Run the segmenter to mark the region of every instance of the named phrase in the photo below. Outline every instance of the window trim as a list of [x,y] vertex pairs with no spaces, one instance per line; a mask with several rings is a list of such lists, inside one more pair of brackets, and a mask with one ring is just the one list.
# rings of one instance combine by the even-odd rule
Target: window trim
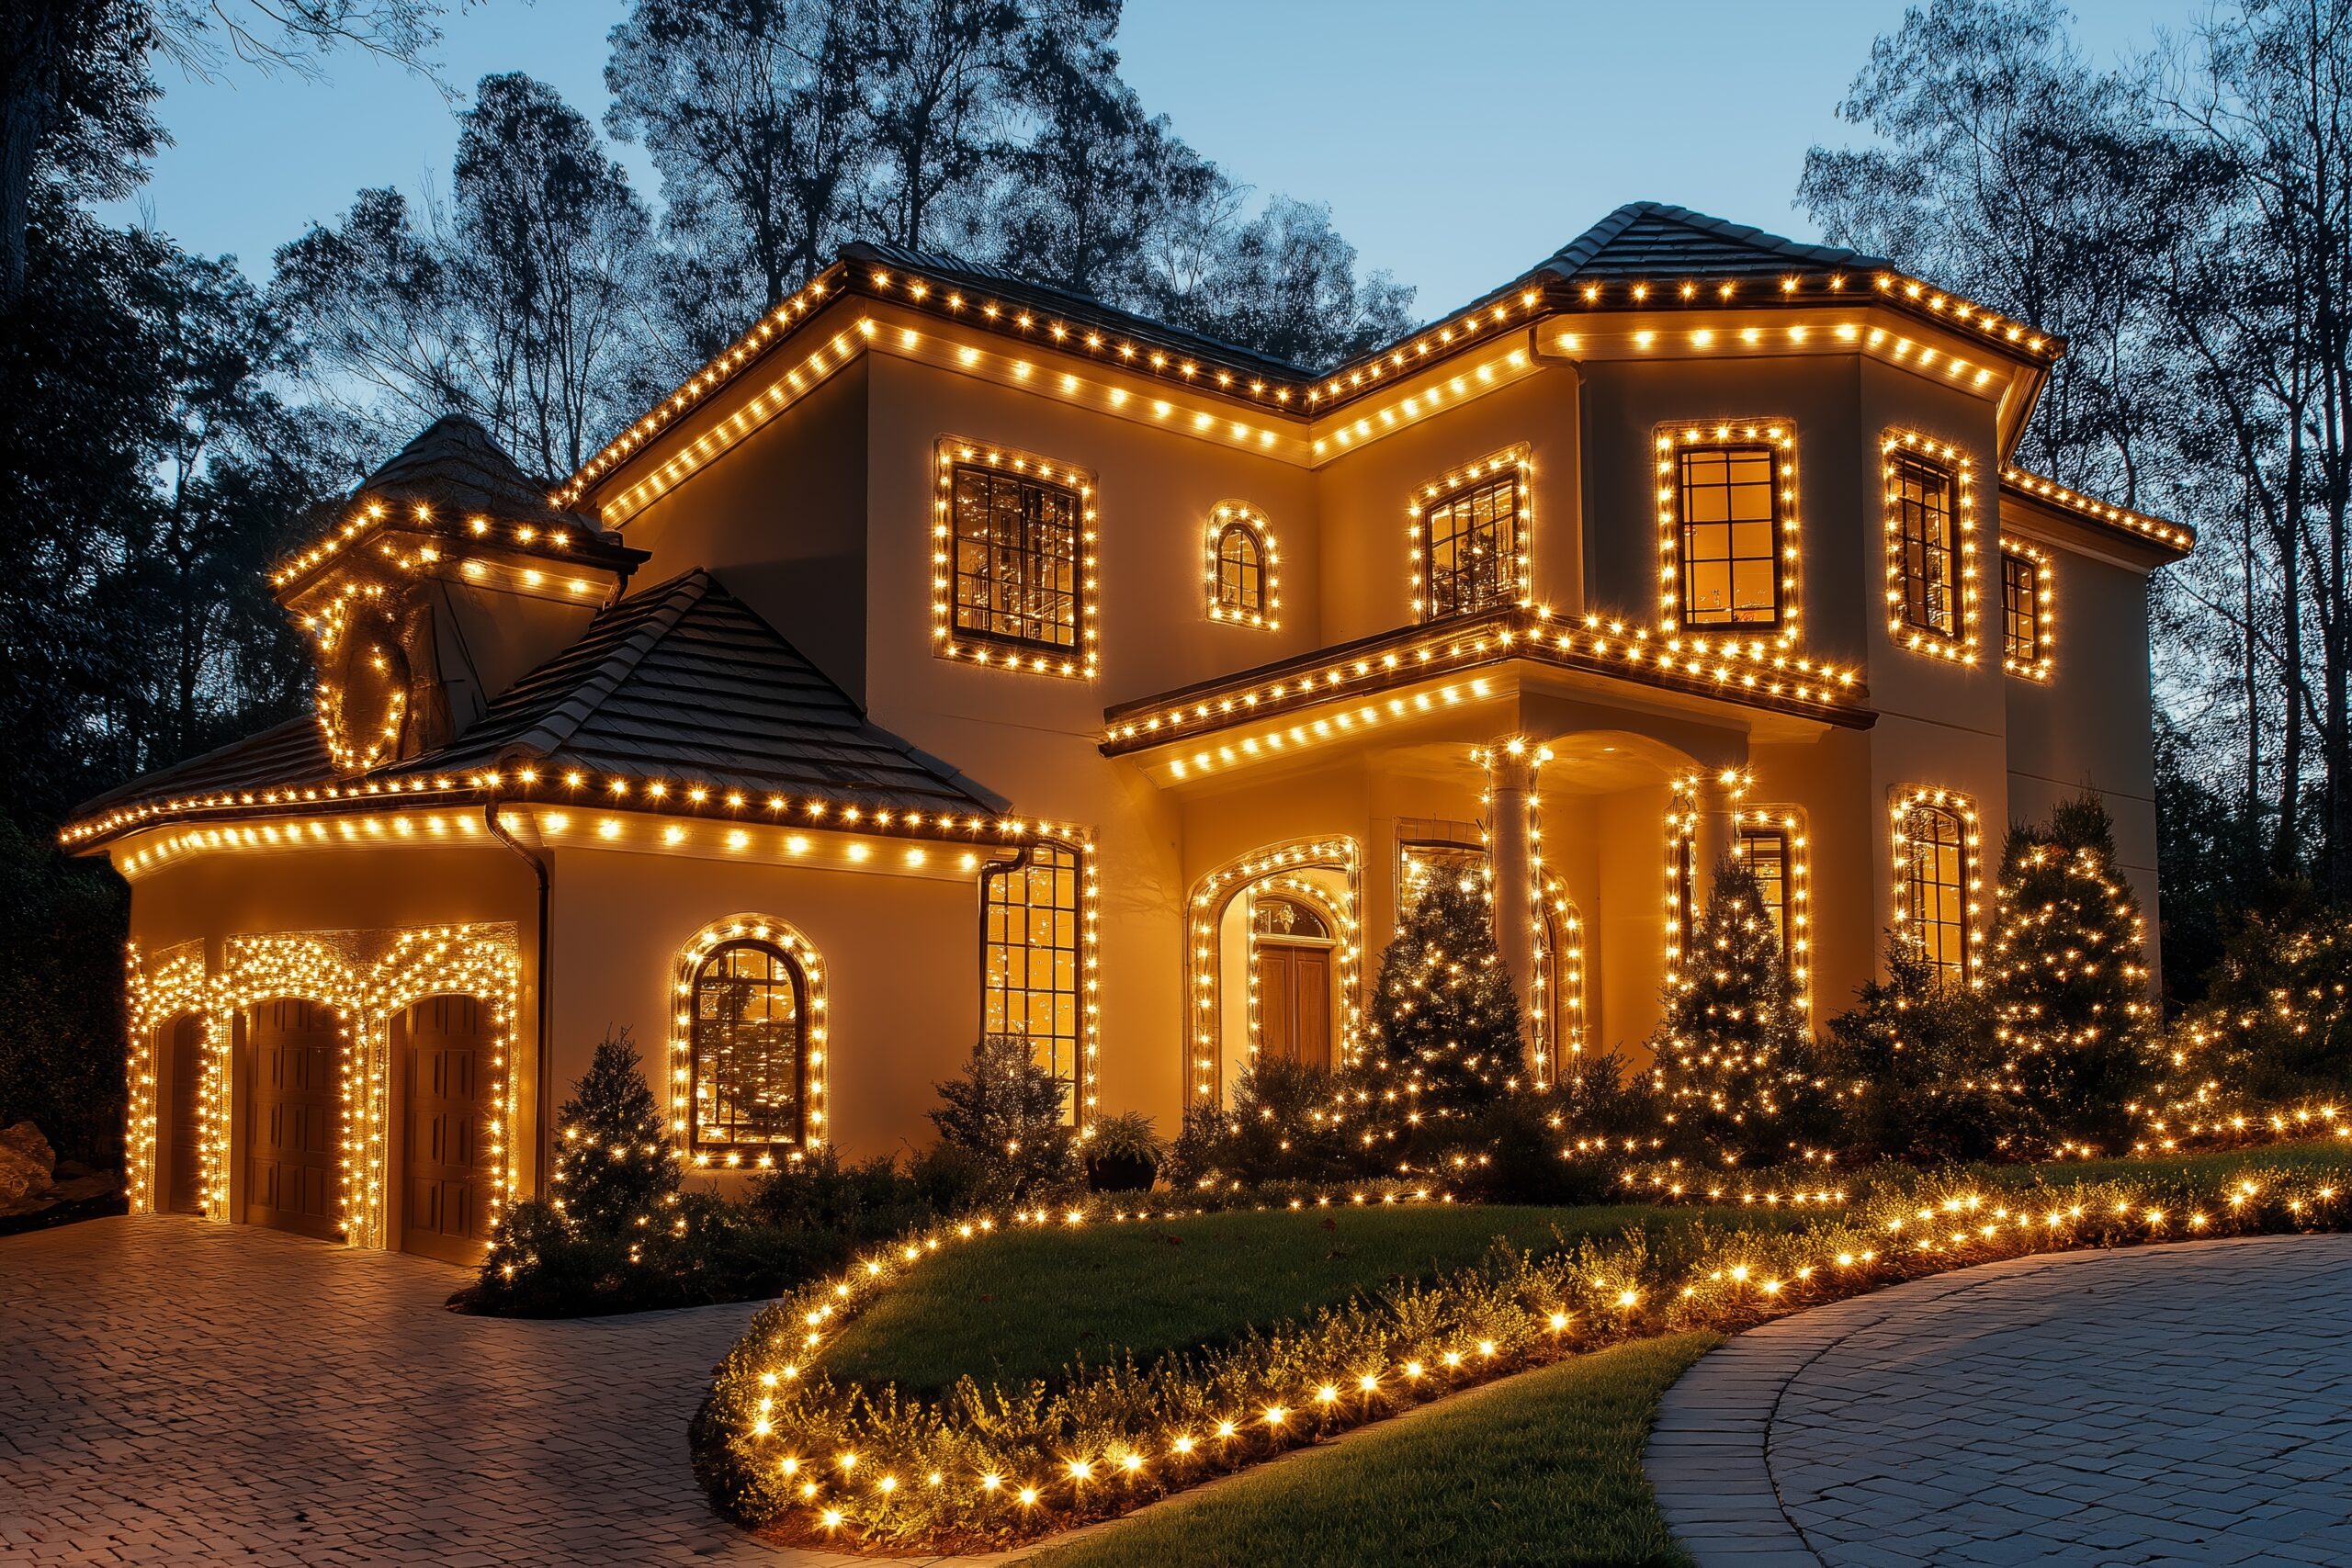
[[[1262,513],[1245,502],[1227,500],[1213,509],[1204,531],[1206,559],[1206,615],[1211,621],[1253,629],[1278,630],[1280,607],[1279,557],[1274,536]],[[1258,602],[1254,607],[1227,605],[1223,599],[1224,543],[1238,531],[1253,540],[1257,554]]]
[[[1027,673],[1091,681],[1099,671],[1099,520],[1094,477],[1086,469],[1021,451],[944,434],[935,442],[932,570],[933,646],[937,656]],[[957,471],[965,468],[1007,470],[1027,480],[1069,491],[1077,500],[1071,642],[1068,646],[960,626],[955,495]]]
[[[1981,613],[1975,533],[1973,459],[1957,446],[1917,431],[1889,429],[1882,437],[1881,479],[1883,510],[1883,542],[1889,637],[1898,648],[1973,665],[1978,654]],[[1911,577],[1900,478],[1906,464],[1940,473],[1947,484],[1954,584],[1959,593],[1952,632],[1913,623],[1909,614]]]
[[[748,912],[710,923],[679,948],[673,969],[669,1083],[664,1096],[673,1140],[696,1168],[773,1169],[780,1154],[786,1163],[797,1163],[825,1146],[829,1119],[829,1020],[826,965],[817,949],[789,922]],[[780,951],[797,978],[802,1010],[799,1136],[795,1144],[729,1144],[698,1142],[695,1116],[694,995],[696,978],[705,962],[720,949],[741,942]]]
[[[1961,955],[1957,969],[1959,981],[1972,989],[1982,987],[1982,909],[1981,826],[1973,799],[1954,790],[1912,785],[1892,791],[1890,805],[1890,843],[1894,889],[1892,924],[1907,941],[1916,928],[1908,825],[1912,813],[1922,808],[1935,808],[1951,816],[1959,826],[1961,920]],[[1939,978],[1949,980],[1951,966],[1936,960]]]
[[[1531,604],[1533,515],[1531,497],[1529,447],[1522,443],[1455,468],[1417,488],[1407,506],[1409,520],[1411,604],[1416,623],[1435,624]],[[1434,542],[1430,531],[1430,513],[1465,488],[1482,489],[1499,477],[1506,476],[1511,484],[1515,592],[1492,603],[1438,611],[1434,603]]]
[[[2007,673],[2035,682],[2047,682],[2054,671],[2053,637],[2054,584],[2051,557],[2031,543],[2005,536],[2000,542],[2001,574],[2001,626],[2004,669]],[[2022,658],[2011,650],[2008,635],[2010,609],[2009,567],[2012,560],[2024,564],[2031,574],[2034,596],[2031,613],[2033,641],[2030,652]]]
[[[1653,437],[1657,480],[1660,589],[1658,630],[1668,637],[1768,637],[1777,648],[1793,648],[1799,637],[1802,617],[1799,539],[1801,529],[1796,426],[1792,420],[1767,417],[1672,421],[1655,426]],[[1682,558],[1682,513],[1681,454],[1688,449],[1758,446],[1770,446],[1773,458],[1775,614],[1772,621],[1689,622],[1683,609],[1686,576]]]

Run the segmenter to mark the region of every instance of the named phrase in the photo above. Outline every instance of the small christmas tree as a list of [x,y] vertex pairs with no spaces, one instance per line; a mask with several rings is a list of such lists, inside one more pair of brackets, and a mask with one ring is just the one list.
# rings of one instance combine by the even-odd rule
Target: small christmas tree
[[985,1203],[1021,1201],[1076,1179],[1073,1131],[1063,1116],[1070,1085],[1036,1064],[1030,1042],[1018,1036],[989,1035],[976,1043],[964,1077],[934,1085],[944,1105],[927,1113],[946,1144],[971,1156],[981,1171],[977,1201]]
[[586,1233],[615,1235],[646,1229],[658,1213],[675,1207],[682,1178],[662,1114],[639,1069],[640,1056],[625,1031],[598,1043],[588,1070],[574,1085],[574,1093],[559,1110],[560,1138],[553,1176],[553,1203],[568,1224]]
[[1806,1098],[1805,1028],[1792,1000],[1780,942],[1764,908],[1759,885],[1745,863],[1725,855],[1716,865],[1703,915],[1689,936],[1679,969],[1662,992],[1662,1018],[1652,1042],[1657,1055],[1649,1081],[1668,1131],[1667,1148],[1681,1155],[1710,1154],[1728,1163],[1787,1154],[1797,1124],[1789,1115],[1793,1101]]
[[1998,920],[1988,965],[1987,986],[2008,1076],[2051,1125],[2104,1144],[2121,1137],[2128,1106],[2145,1089],[2147,1036],[2154,1020],[2144,958],[2144,927],[2133,893],[2116,871],[2111,821],[2099,797],[2088,793],[2058,807],[2047,829],[2013,828],[2006,844],[1998,896]]
[[1419,1129],[1464,1121],[1517,1085],[1524,1051],[1521,1012],[1510,976],[1495,944],[1489,901],[1476,882],[1440,878],[1428,885],[1382,957],[1374,1002],[1372,1048],[1361,1076],[1360,1096],[1384,1142],[1396,1143],[1397,1124]]

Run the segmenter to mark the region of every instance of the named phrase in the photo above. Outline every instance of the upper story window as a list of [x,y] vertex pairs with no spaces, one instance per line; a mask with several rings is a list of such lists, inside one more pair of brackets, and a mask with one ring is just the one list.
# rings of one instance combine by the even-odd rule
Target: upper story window
[[934,525],[933,637],[942,655],[1045,673],[1092,675],[1096,663],[1094,527],[1091,483],[1070,468],[1020,454],[950,440],[940,443]]
[[1781,616],[1780,488],[1774,448],[1763,443],[1686,446],[1677,453],[1679,604],[1681,624],[1688,628],[1742,626],[1777,626]]
[[776,944],[758,940],[724,942],[700,960],[691,975],[688,1033],[692,1144],[697,1150],[800,1145],[803,1140],[808,1075],[807,981],[799,966]]
[[2001,601],[2004,668],[2010,673],[2035,680],[2047,680],[2052,669],[2049,563],[2041,551],[2027,544],[2005,541],[2001,554]]
[[1883,444],[1890,634],[1905,648],[1960,660],[1973,660],[1976,649],[1977,619],[1971,465],[1954,447],[1912,433],[1890,433]]
[[1516,604],[1527,598],[1529,564],[1524,450],[1515,449],[1463,468],[1423,488],[1411,510],[1416,521],[1416,609],[1423,619],[1431,620]]
[[1262,516],[1252,508],[1238,502],[1225,502],[1215,510],[1208,529],[1209,618],[1238,623],[1255,627],[1274,627],[1280,605],[1274,542]]

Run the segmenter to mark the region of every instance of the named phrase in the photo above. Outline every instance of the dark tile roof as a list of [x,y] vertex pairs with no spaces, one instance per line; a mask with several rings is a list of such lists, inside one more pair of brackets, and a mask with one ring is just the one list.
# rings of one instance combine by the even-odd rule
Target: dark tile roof
[[368,497],[391,502],[423,501],[460,514],[482,513],[508,521],[570,526],[593,536],[597,529],[584,518],[556,509],[548,499],[555,486],[528,477],[478,422],[464,414],[449,413],[434,422],[375,470],[355,491],[355,498]]
[[1868,275],[1893,269],[1891,262],[1846,248],[1795,241],[1666,203],[1638,200],[1621,207],[1533,268],[1572,280],[1615,279],[1668,281],[1684,277],[1729,278],[1831,273]]
[[351,781],[332,768],[316,720],[306,716],[129,784],[82,806],[65,837],[81,847],[157,816],[383,794],[368,783],[443,778],[462,788],[467,776],[529,757],[548,770],[582,770],[601,790],[616,778],[670,784],[672,806],[685,809],[684,790],[700,785],[717,799],[736,792],[761,803],[780,795],[797,807],[814,800],[876,810],[996,817],[1008,807],[1001,796],[866,720],[853,700],[707,571],[699,569],[627,598],[602,614],[576,643],[519,682],[449,746]]

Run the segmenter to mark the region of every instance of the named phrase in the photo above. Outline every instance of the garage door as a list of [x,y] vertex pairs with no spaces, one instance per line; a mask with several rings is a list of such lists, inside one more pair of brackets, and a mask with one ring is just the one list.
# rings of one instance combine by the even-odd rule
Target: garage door
[[469,997],[429,998],[409,1009],[402,1018],[401,1054],[404,1073],[405,1117],[402,1249],[468,1265],[479,1264],[489,1230],[486,1216],[492,1174],[487,1166],[491,1039],[481,1005]]
[[253,1069],[253,1089],[246,1140],[246,1222],[331,1239],[336,1237],[337,1014],[321,1004],[291,999],[261,1003],[254,1010],[248,1034]]

